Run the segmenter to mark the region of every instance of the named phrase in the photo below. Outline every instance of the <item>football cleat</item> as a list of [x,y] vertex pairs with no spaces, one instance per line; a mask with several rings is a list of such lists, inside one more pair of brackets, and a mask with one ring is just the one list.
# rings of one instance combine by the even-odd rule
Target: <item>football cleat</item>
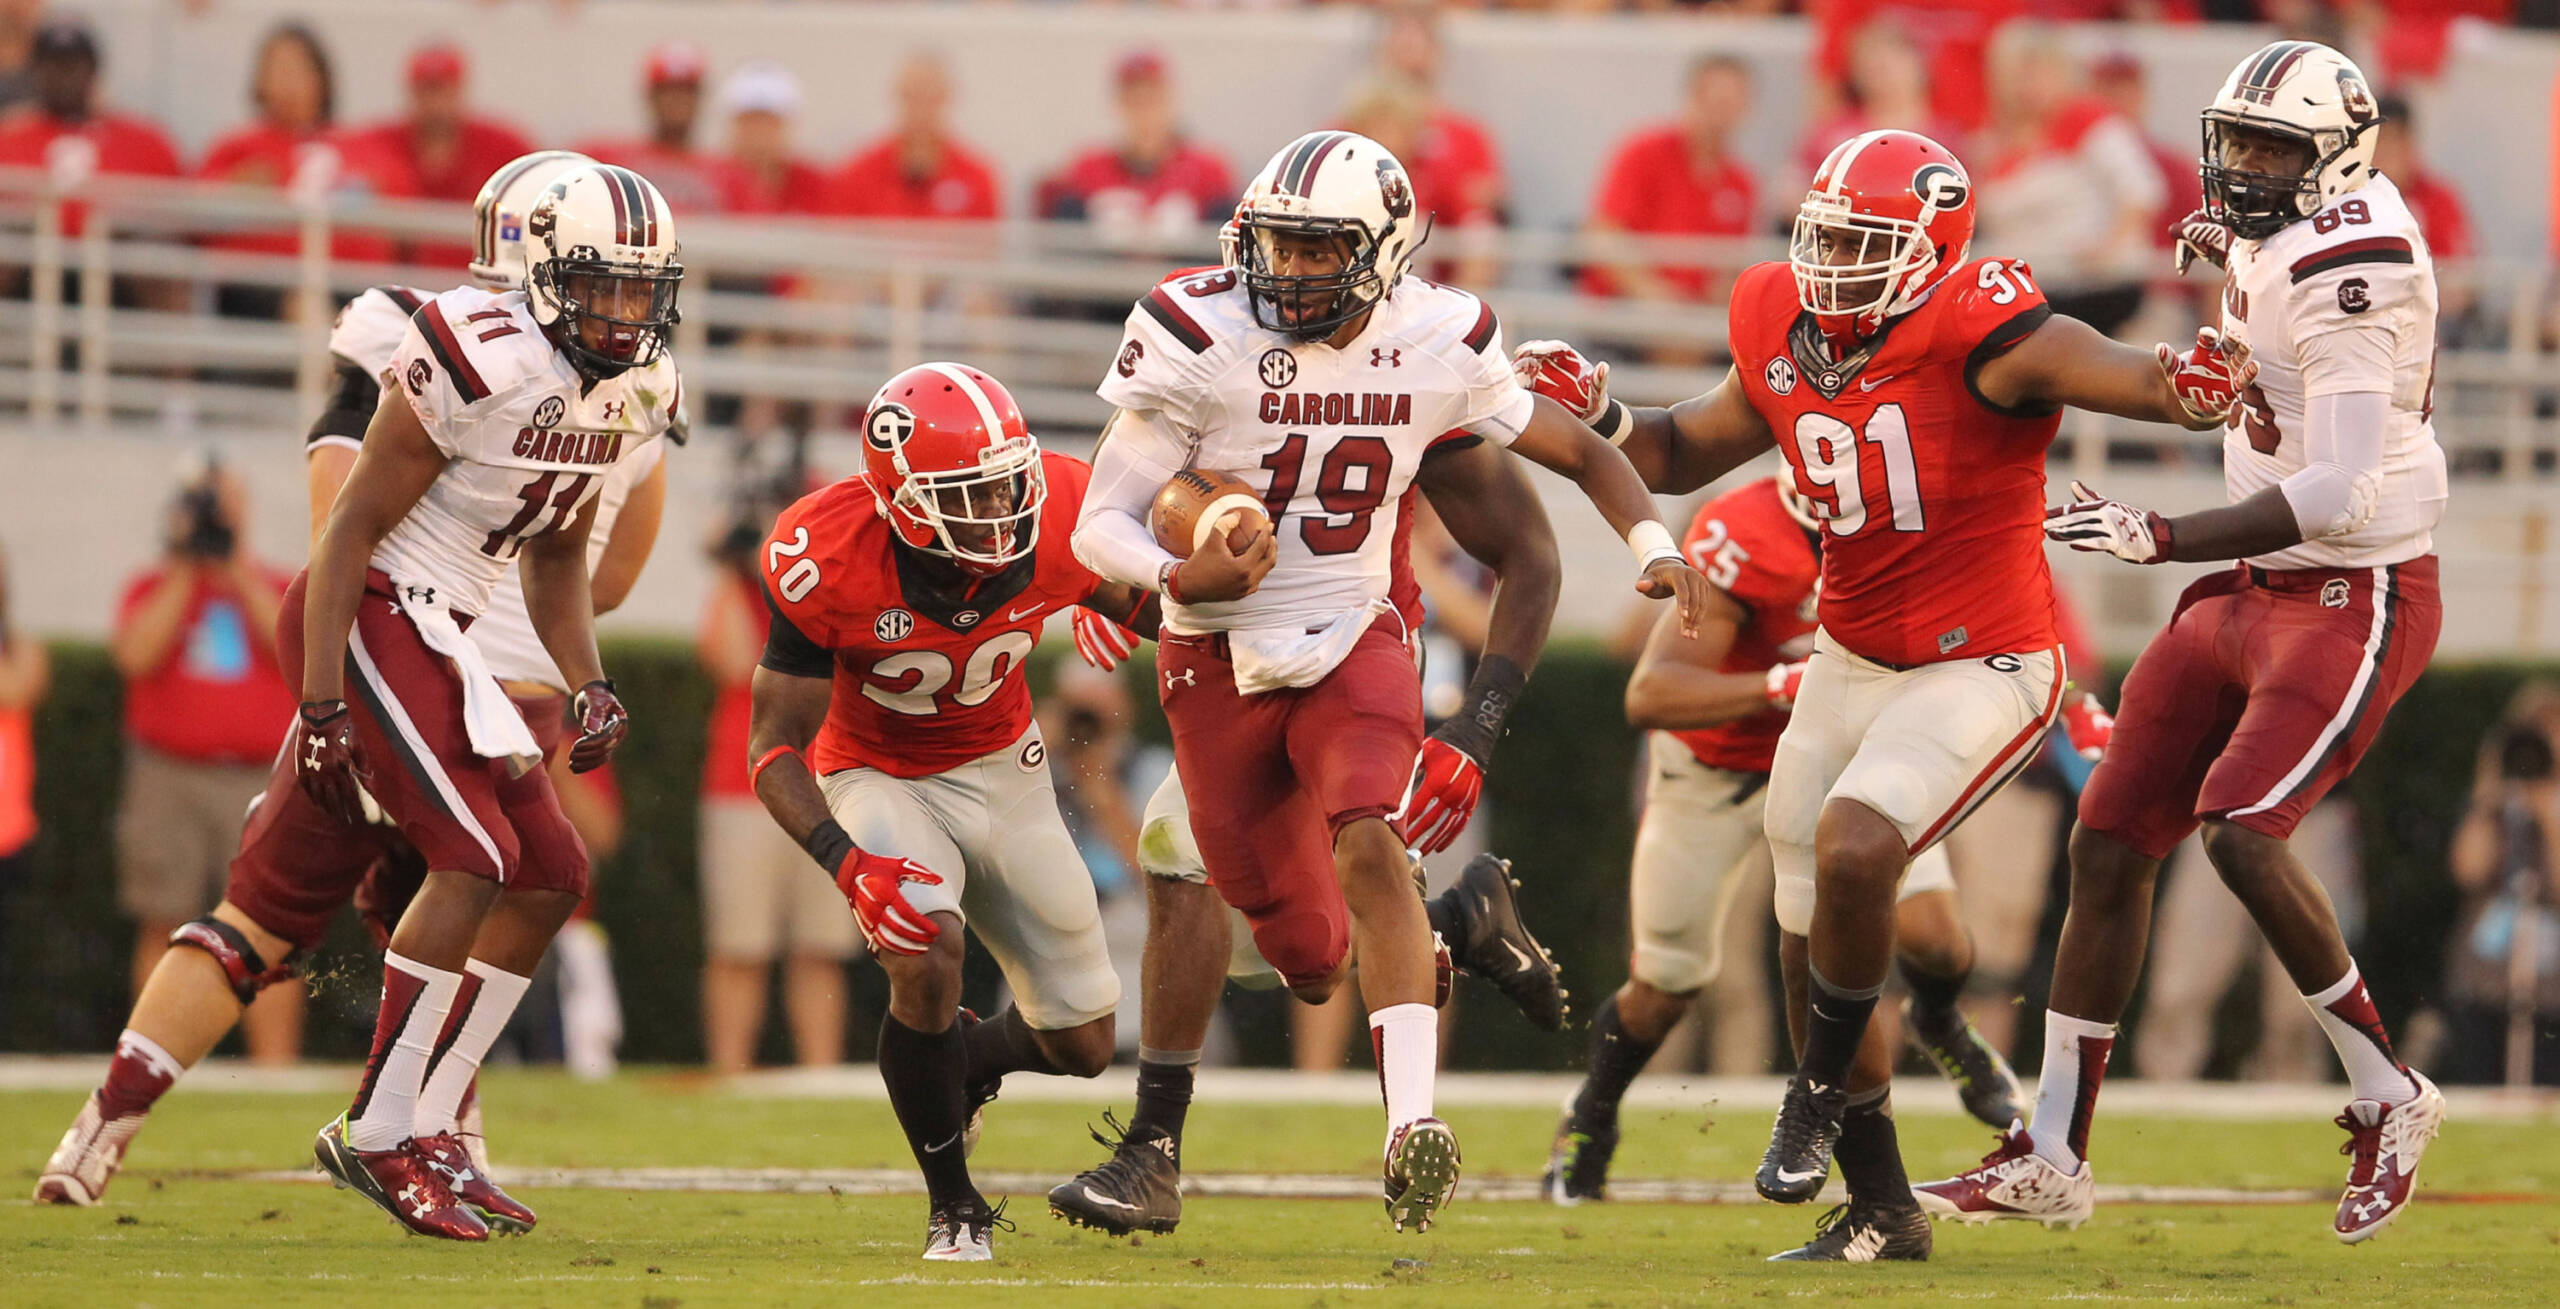
[[478,1213],[493,1232],[521,1235],[532,1230],[538,1221],[536,1213],[501,1190],[488,1175],[474,1164],[463,1141],[454,1133],[441,1133],[412,1140],[410,1149],[440,1175],[456,1199]]
[[972,1195],[969,1199],[933,1210],[929,1220],[928,1242],[922,1256],[927,1261],[968,1262],[993,1261],[992,1237],[995,1230],[1014,1231],[1016,1225],[1003,1216],[1004,1204],[991,1205],[981,1196]]
[[1515,1005],[1532,1024],[1549,1031],[1562,1031],[1569,1013],[1569,998],[1553,958],[1529,931],[1520,913],[1516,892],[1519,885],[1506,860],[1488,853],[1474,857],[1442,898],[1454,911],[1457,931],[1445,942],[1458,969],[1487,981]]
[[1829,1210],[1817,1223],[1817,1235],[1805,1245],[1770,1257],[1769,1262],[1871,1262],[1883,1260],[1927,1261],[1932,1250],[1933,1236],[1928,1217],[1916,1205],[1886,1206],[1857,1198]]
[[1914,1003],[1906,1002],[1905,1019],[1911,1042],[1937,1064],[1956,1089],[1967,1112],[1986,1125],[1999,1130],[2024,1117],[2022,1091],[2013,1070],[2003,1056],[1984,1039],[1960,1011],[1952,1010],[1935,1022]]
[[347,1119],[343,1114],[322,1128],[314,1143],[319,1165],[339,1187],[356,1191],[413,1233],[454,1240],[485,1241],[490,1228],[475,1212],[461,1205],[446,1184],[440,1171],[406,1147],[383,1151],[358,1151],[347,1141]]
[[145,1121],[147,1114],[130,1114],[111,1120],[104,1117],[99,1092],[93,1091],[41,1172],[33,1197],[36,1202],[84,1206],[97,1204],[119,1168],[126,1147]]
[[1846,1092],[1842,1086],[1817,1084],[1799,1073],[1789,1079],[1768,1147],[1754,1177],[1755,1189],[1763,1198],[1780,1203],[1803,1203],[1817,1196],[1827,1181],[1845,1110]]
[[1174,1233],[1181,1218],[1180,1174],[1172,1138],[1160,1134],[1145,1140],[1132,1139],[1124,1125],[1106,1110],[1103,1119],[1115,1135],[1106,1137],[1101,1130],[1090,1129],[1095,1140],[1113,1150],[1112,1158],[1049,1191],[1051,1213],[1072,1225],[1092,1228],[1118,1238],[1140,1230],[1160,1234]]
[[1399,1233],[1411,1222],[1417,1232],[1428,1232],[1439,1210],[1450,1202],[1460,1174],[1460,1155],[1453,1133],[1445,1121],[1426,1116],[1397,1128],[1389,1140],[1385,1156],[1384,1191],[1387,1214]]
[[1620,1138],[1615,1125],[1602,1128],[1581,1123],[1569,1109],[1556,1131],[1542,1183],[1542,1193],[1552,1203],[1562,1206],[1605,1200],[1609,1167]]
[[2079,1162],[2075,1170],[2067,1173],[2036,1151],[2023,1125],[2014,1123],[2002,1135],[1999,1145],[1977,1166],[1946,1180],[1913,1186],[1913,1197],[1928,1215],[1973,1224],[2002,1220],[2039,1221],[2049,1228],[2074,1229],[2089,1219],[2094,1209],[2093,1173],[2086,1159]]
[[2420,1092],[2415,1099],[2398,1105],[2364,1099],[2352,1100],[2335,1122],[2350,1135],[2339,1151],[2352,1159],[2347,1183],[2336,1213],[2334,1231],[2341,1242],[2357,1244],[2379,1233],[2405,1209],[2414,1192],[2417,1169],[2427,1145],[2439,1134],[2445,1113],[2444,1097],[2432,1082],[2412,1069],[2407,1073]]

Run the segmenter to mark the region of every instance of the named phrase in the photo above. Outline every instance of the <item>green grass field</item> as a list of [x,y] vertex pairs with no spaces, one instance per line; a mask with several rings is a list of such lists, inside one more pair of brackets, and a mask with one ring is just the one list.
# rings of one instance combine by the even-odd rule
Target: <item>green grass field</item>
[[[1129,1305],[1554,1304],[1620,1306],[1816,1296],[1880,1303],[2155,1299],[2254,1304],[2560,1304],[2560,1135],[2546,1122],[2456,1122],[2427,1158],[2424,1200],[2379,1241],[2347,1249],[2328,1236],[2325,1204],[2113,1205],[2076,1234],[2026,1227],[1942,1228],[1932,1263],[1858,1268],[1770,1267],[1763,1256],[1801,1241],[1818,1211],[1753,1204],[1615,1204],[1560,1210],[1532,1203],[1461,1200],[1429,1235],[1392,1234],[1374,1201],[1193,1198],[1177,1236],[1115,1242],[1056,1222],[1036,1192],[1014,1195],[1019,1232],[999,1238],[997,1264],[962,1268],[921,1263],[923,1204],[917,1196],[527,1188],[517,1192],[545,1215],[538,1233],[481,1247],[447,1246],[404,1236],[368,1205],[323,1186],[247,1175],[308,1167],[310,1133],[344,1104],[338,1096],[178,1093],[156,1113],[103,1207],[40,1209],[19,1198],[79,1101],[76,1093],[0,1091],[0,1303],[34,1305],[343,1303],[411,1281],[441,1302],[682,1306],[832,1304],[890,1294],[899,1302]],[[903,1142],[878,1101],[750,1099],[684,1076],[637,1074],[600,1087],[501,1072],[485,1086],[499,1167],[889,1168],[905,1166]],[[2328,1123],[2188,1121],[2126,1116],[2102,1121],[2101,1182],[2334,1191],[2344,1168]],[[1196,1105],[1186,1139],[1193,1168],[1203,1171],[1373,1174],[1379,1124],[1374,1107],[1225,1105]],[[1620,1176],[1743,1179],[1765,1140],[1766,1109],[1630,1113]],[[998,1102],[976,1160],[981,1169],[1065,1176],[1097,1160],[1084,1105]],[[1454,1108],[1472,1177],[1535,1174],[1552,1120],[1544,1110]],[[1978,1158],[1988,1134],[1955,1118],[1908,1114],[1903,1133],[1915,1176],[1939,1175]]]

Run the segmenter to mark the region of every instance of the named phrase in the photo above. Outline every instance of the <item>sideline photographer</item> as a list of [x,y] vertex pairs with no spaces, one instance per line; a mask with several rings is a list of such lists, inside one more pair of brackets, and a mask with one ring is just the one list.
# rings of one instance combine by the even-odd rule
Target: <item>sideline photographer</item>
[[[247,510],[242,484],[209,453],[187,461],[166,516],[161,560],[125,584],[109,652],[125,683],[126,764],[117,830],[120,906],[138,922],[131,971],[137,993],[175,930],[218,903],[250,800],[260,793],[297,701],[277,667],[273,632],[289,574],[252,556],[240,537]],[[262,1061],[290,1061],[299,1050],[300,990],[296,984],[270,987],[244,1020],[250,1053]]]
[[2448,955],[2444,1002],[2449,1038],[2442,1066],[2451,1081],[2560,1084],[2560,766],[2555,766],[2554,730],[2560,727],[2560,686],[2536,681],[2523,687],[2483,746],[2471,804],[2448,853],[2450,870],[2465,899]]

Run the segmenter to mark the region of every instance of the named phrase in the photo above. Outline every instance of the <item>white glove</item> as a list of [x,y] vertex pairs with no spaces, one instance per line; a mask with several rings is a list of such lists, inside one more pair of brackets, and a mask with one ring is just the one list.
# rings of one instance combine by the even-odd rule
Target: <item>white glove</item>
[[2072,503],[2046,511],[2045,533],[2049,539],[2083,551],[2104,551],[2136,564],[2156,564],[2168,559],[2171,537],[2168,520],[2156,512],[2100,496],[2076,479],[2071,485]]

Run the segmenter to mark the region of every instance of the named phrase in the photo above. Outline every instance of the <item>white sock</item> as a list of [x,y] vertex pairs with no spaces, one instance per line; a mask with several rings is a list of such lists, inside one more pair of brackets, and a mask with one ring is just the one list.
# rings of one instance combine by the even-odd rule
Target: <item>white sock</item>
[[173,1081],[187,1071],[187,1066],[151,1038],[131,1028],[127,1028],[119,1035],[116,1053],[129,1056],[139,1061],[153,1073]]
[[474,958],[465,962],[467,978],[455,1000],[453,1010],[438,1037],[439,1049],[434,1057],[415,1110],[415,1135],[428,1136],[456,1130],[460,1101],[487,1054],[529,987],[531,978],[516,975]]
[[1433,1094],[1437,1055],[1437,1010],[1427,1003],[1395,1004],[1370,1013],[1369,1019],[1383,1092],[1390,1138],[1397,1128],[1433,1114]]
[[2358,969],[2351,960],[2349,970],[2332,986],[2303,997],[2335,1048],[2349,1076],[2355,1097],[2391,1104],[2404,1103],[2416,1097],[2416,1084],[2395,1057]]
[[[383,1011],[378,1017],[373,1066],[349,1120],[348,1139],[352,1147],[366,1152],[393,1149],[414,1135],[415,1110],[436,1039],[448,1015],[462,975],[428,966],[387,950]],[[401,985],[416,987],[404,1013],[393,1011],[394,973],[405,975]],[[398,1030],[386,1032],[387,1025],[397,1022]]]
[[2044,1057],[2029,1135],[2037,1153],[2067,1172],[2078,1169],[2082,1154],[2074,1142],[2085,1145],[2089,1117],[2093,1115],[2096,1093],[2117,1033],[2116,1024],[2091,1022],[2048,1010],[2045,1015]]

